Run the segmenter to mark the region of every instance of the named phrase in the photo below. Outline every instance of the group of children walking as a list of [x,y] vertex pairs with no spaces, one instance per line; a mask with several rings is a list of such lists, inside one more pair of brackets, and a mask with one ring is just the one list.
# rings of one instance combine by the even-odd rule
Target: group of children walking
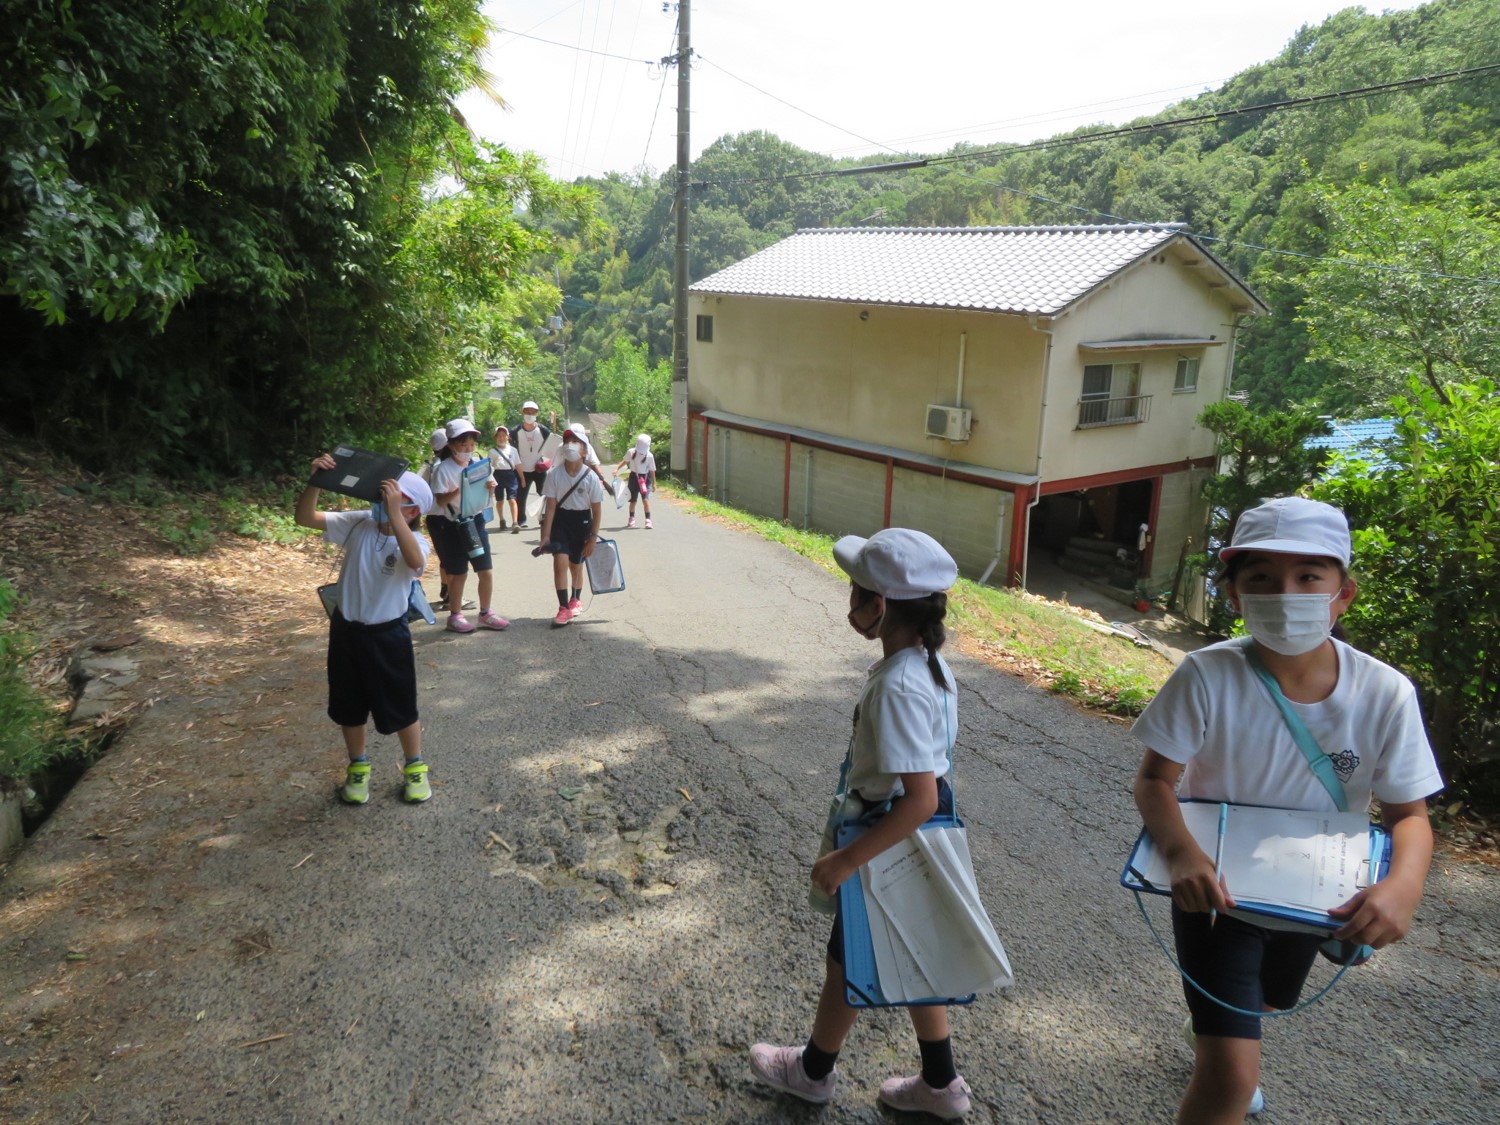
[[[1132,729],[1145,748],[1133,792],[1138,811],[1170,869],[1173,928],[1181,970],[1203,990],[1183,984],[1195,1065],[1176,1118],[1185,1125],[1236,1122],[1261,1111],[1259,1015],[1294,1008],[1325,937],[1275,930],[1263,915],[1241,913],[1215,862],[1187,831],[1178,801],[1188,799],[1309,810],[1367,810],[1376,799],[1393,846],[1389,872],[1331,913],[1341,924],[1331,937],[1346,950],[1382,948],[1406,936],[1421,898],[1434,847],[1425,800],[1443,787],[1411,684],[1402,674],[1330,635],[1355,595],[1347,520],[1329,505],[1294,497],[1274,500],[1243,513],[1222,559],[1221,590],[1249,632],[1186,656]],[[833,557],[850,579],[848,623],[858,635],[881,645],[856,702],[840,809],[874,825],[845,846],[833,847],[831,832],[810,871],[811,885],[827,900],[864,865],[952,804],[947,774],[957,731],[957,684],[943,655],[947,596],[958,566],[936,539],[916,530],[894,528],[837,541]],[[341,727],[350,762],[341,798],[359,804],[369,799],[364,724],[398,737],[403,750],[407,801],[427,800],[404,591],[425,566],[427,545],[414,531],[417,517],[452,494],[453,472],[437,474],[432,491],[415,473],[383,484],[386,521],[364,512],[320,512],[311,486],[297,503],[297,521],[347,549],[344,597],[329,626],[329,716]],[[560,472],[512,461],[524,501],[512,518],[525,526],[523,473],[543,480],[542,548],[553,551],[559,625],[569,620],[580,595],[581,563],[597,540],[604,484],[585,437],[573,426],[564,435]],[[838,1083],[837,1061],[858,1014],[844,997],[842,917],[835,912],[819,998],[806,1042],[788,1047],[758,1042],[749,1049],[749,1067],[755,1080],[810,1103],[828,1103]],[[892,1109],[955,1119],[969,1112],[972,1092],[955,1065],[946,1009],[941,1005],[909,1006],[921,1069],[885,1080],[876,1096]],[[1338,782],[1327,781],[1282,712],[1285,702],[1330,761]],[[621,464],[645,479],[631,497],[645,502],[654,471],[647,439]],[[450,626],[464,568],[434,535],[450,587]],[[461,419],[447,426],[447,446],[471,451],[478,434]],[[333,467],[325,454],[313,468]]]

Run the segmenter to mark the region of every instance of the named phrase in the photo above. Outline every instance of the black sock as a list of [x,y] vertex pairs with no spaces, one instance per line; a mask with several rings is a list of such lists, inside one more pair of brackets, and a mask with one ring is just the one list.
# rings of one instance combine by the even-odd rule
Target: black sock
[[941,1040],[933,1041],[918,1039],[918,1044],[921,1057],[921,1077],[925,1084],[935,1089],[943,1089],[953,1082],[957,1075],[952,1055],[951,1036]]
[[568,592],[565,588],[556,590],[559,606],[562,608],[566,608],[568,604]]
[[577,600],[581,599],[582,588],[573,588],[571,593],[572,599]]
[[828,1052],[820,1049],[810,1037],[801,1057],[801,1064],[808,1078],[815,1082],[823,1080],[834,1068],[839,1052]]

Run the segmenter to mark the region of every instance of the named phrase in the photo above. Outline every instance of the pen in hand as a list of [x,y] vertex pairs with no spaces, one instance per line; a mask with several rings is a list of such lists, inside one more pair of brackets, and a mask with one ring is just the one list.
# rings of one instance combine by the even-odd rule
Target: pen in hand
[[[1220,803],[1216,849],[1214,865],[1215,869],[1214,874],[1216,884],[1222,884],[1222,871],[1223,853],[1227,823],[1228,805],[1225,801]],[[1217,919],[1217,908],[1211,908],[1210,914],[1211,923]]]

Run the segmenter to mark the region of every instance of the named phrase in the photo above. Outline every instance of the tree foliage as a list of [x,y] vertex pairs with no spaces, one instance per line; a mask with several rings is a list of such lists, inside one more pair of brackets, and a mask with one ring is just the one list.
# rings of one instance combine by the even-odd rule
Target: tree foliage
[[0,331],[11,345],[0,359],[0,402],[9,418],[61,443],[83,444],[115,463],[152,461],[175,471],[245,469],[341,439],[415,448],[432,424],[466,404],[486,365],[531,356],[535,344],[516,324],[555,304],[556,288],[527,269],[534,256],[559,250],[542,216],[565,213],[583,243],[591,233],[586,190],[554,185],[531,158],[476,144],[449,108],[459,93],[483,80],[477,61],[487,33],[477,0],[103,0],[88,4],[36,1],[10,5],[0,62],[7,79],[0,103]]
[[1358,645],[1401,669],[1417,684],[1433,743],[1449,785],[1492,802],[1500,793],[1500,514],[1500,398],[1492,380],[1448,385],[1444,395],[1414,376],[1407,393],[1389,404],[1398,424],[1395,435],[1376,456],[1337,456],[1313,494],[1342,508],[1351,519],[1359,594],[1345,622]]
[[1297,315],[1312,339],[1311,358],[1324,361],[1340,373],[1341,398],[1367,410],[1405,387],[1411,374],[1417,374],[1440,400],[1447,399],[1447,386],[1479,377],[1500,377],[1500,217],[1487,213],[1477,193],[1454,193],[1440,201],[1411,203],[1388,182],[1338,189],[1319,184],[1310,188],[1329,226],[1328,260],[1316,262],[1303,279],[1306,297]]
[[622,451],[630,449],[639,433],[650,433],[660,462],[670,445],[671,425],[671,364],[666,358],[650,365],[647,348],[621,338],[616,340],[612,353],[598,364],[597,406],[600,411],[618,414],[618,418],[609,431],[608,448]]

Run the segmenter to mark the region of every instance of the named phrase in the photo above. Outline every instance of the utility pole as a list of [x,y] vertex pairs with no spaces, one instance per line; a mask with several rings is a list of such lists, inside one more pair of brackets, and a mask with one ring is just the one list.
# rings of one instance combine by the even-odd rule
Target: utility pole
[[678,0],[678,42],[675,60],[678,70],[677,139],[677,181],[674,201],[676,225],[674,253],[674,302],[671,466],[673,470],[686,476],[688,469],[686,462],[688,416],[688,345],[687,340],[689,267],[690,75],[691,50],[690,29],[690,0]]

